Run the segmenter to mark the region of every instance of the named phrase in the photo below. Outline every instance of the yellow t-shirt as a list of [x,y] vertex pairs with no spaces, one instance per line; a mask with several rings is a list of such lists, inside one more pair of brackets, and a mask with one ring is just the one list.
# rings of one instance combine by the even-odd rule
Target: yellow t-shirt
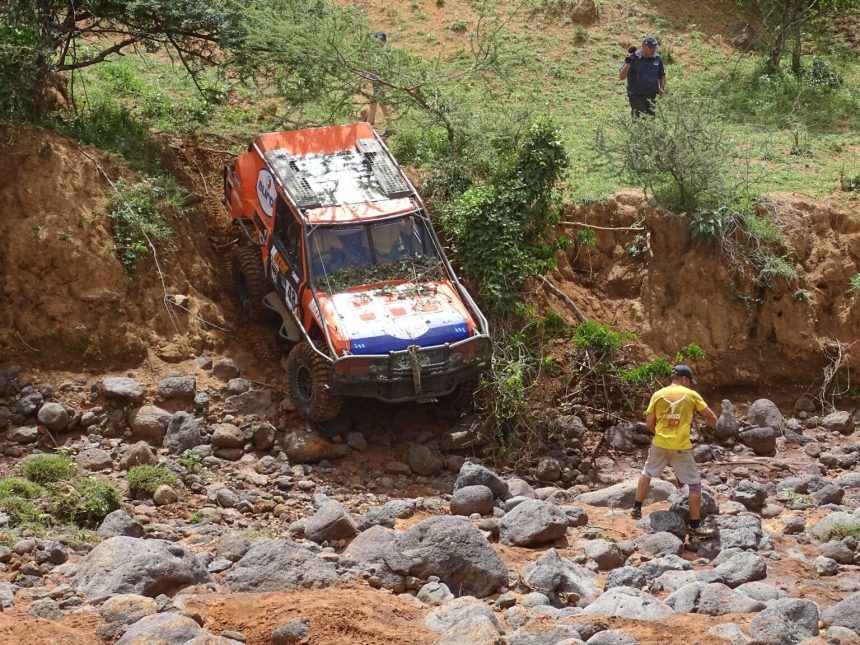
[[703,410],[708,407],[700,395],[696,392],[683,386],[673,384],[654,393],[647,409],[647,414],[654,413],[656,417],[655,437],[652,445],[671,450],[686,450],[691,448],[690,432],[694,413]]

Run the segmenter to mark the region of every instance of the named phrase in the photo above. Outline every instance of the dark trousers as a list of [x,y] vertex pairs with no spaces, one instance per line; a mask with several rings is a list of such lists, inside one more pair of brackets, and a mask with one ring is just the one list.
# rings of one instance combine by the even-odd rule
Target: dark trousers
[[653,116],[655,112],[655,107],[654,102],[656,98],[656,95],[628,95],[631,108],[631,113],[634,118],[638,117],[643,113]]

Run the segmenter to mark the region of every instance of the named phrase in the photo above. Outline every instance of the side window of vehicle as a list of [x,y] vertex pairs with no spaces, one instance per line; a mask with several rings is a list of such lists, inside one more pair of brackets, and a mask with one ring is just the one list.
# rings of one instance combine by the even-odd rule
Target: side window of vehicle
[[278,238],[290,268],[301,280],[303,276],[302,256],[301,252],[302,228],[279,195],[277,202],[277,216],[276,229]]

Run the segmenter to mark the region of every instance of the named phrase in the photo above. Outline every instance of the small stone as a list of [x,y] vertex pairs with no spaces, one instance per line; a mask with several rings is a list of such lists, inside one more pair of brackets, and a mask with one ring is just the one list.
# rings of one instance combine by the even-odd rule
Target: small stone
[[153,500],[157,506],[161,506],[174,503],[178,500],[178,495],[174,489],[167,485],[160,485],[153,494]]
[[39,409],[38,416],[39,422],[53,432],[61,432],[66,429],[69,423],[69,415],[64,406],[58,403],[50,402],[45,404]]
[[9,440],[24,445],[30,444],[37,441],[39,437],[39,431],[37,427],[17,427],[8,432],[7,436]]
[[295,618],[279,626],[272,632],[271,637],[272,645],[292,645],[300,643],[306,638],[309,633],[309,626],[306,618]]
[[127,470],[136,465],[148,465],[155,464],[157,461],[155,454],[150,447],[145,441],[139,441],[128,447],[125,453],[119,462],[119,466],[120,470]]
[[240,371],[234,360],[227,358],[221,358],[214,362],[212,369],[212,374],[217,378],[225,382],[240,376]]
[[127,377],[105,377],[101,383],[103,394],[108,398],[127,403],[139,403],[143,398],[145,390],[143,386],[135,380]]
[[49,620],[56,620],[63,614],[57,602],[50,598],[43,598],[32,603],[28,609],[28,613],[32,616]]
[[837,574],[839,570],[839,564],[834,560],[824,556],[818,556],[814,562],[814,566],[817,573],[822,576],[832,576]]
[[111,455],[106,451],[99,448],[87,448],[78,453],[75,459],[77,464],[84,470],[95,471],[103,470],[112,468],[113,462]]

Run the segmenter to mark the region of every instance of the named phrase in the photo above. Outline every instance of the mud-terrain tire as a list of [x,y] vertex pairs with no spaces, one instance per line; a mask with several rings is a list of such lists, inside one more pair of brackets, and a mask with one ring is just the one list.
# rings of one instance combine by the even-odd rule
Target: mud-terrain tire
[[270,290],[269,285],[264,274],[259,249],[251,246],[241,246],[234,252],[231,265],[234,294],[242,310],[250,320],[257,322],[267,321],[273,319],[273,314],[263,303],[263,299]]
[[319,422],[333,419],[339,414],[342,402],[341,398],[328,393],[325,388],[330,376],[330,365],[315,352],[307,342],[301,342],[292,349],[285,363],[286,374],[289,393],[297,412],[302,416],[310,420]]
[[453,392],[443,397],[439,403],[443,406],[453,411],[458,417],[466,414],[474,409],[474,394],[480,384],[480,377],[474,377],[459,384]]

